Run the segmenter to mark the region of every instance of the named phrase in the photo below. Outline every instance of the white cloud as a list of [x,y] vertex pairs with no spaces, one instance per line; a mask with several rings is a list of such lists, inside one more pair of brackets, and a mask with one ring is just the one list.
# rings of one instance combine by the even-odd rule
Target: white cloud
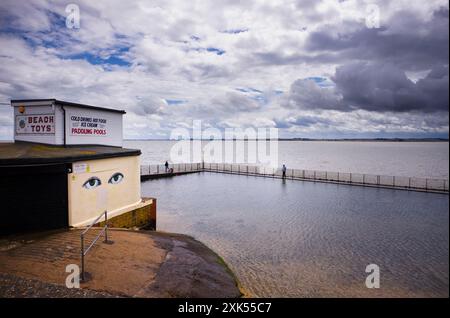
[[[124,124],[125,136],[131,138],[168,136],[172,127],[192,124],[192,119],[203,119],[206,125],[224,127],[232,125],[248,126],[285,124],[284,133],[291,136],[332,131],[374,131],[378,130],[427,131],[429,125],[436,124],[436,130],[448,132],[430,118],[426,126],[416,117],[405,114],[398,122],[378,123],[377,116],[387,117],[391,115],[369,113],[362,117],[356,113],[345,113],[308,109],[309,120],[322,117],[331,119],[311,126],[297,126],[295,121],[305,115],[305,109],[282,108],[292,86],[297,87],[295,99],[307,103],[315,96],[323,96],[323,103],[332,103],[332,97],[321,88],[298,86],[302,79],[318,76],[330,78],[342,61],[332,58],[334,52],[309,52],[305,46],[312,32],[327,29],[336,36],[353,31],[355,24],[361,25],[365,17],[365,3],[361,1],[249,1],[241,2],[219,1],[77,1],[81,15],[81,27],[78,31],[64,28],[65,4],[58,1],[21,1],[5,0],[0,5],[0,102],[6,102],[12,98],[55,98],[104,106],[122,108],[128,111]],[[396,13],[407,9],[418,15],[419,21],[430,21],[434,10],[442,6],[449,7],[445,1],[418,2],[403,1],[395,2],[379,0],[382,22],[392,24],[391,32],[398,34],[411,33],[400,21],[390,21]],[[0,139],[11,133],[8,123],[12,123],[12,117],[4,106],[0,113]],[[423,74],[425,69],[408,70],[411,74]],[[122,60],[124,65],[106,65],[113,58],[116,64]],[[251,94],[236,89],[254,89]],[[171,105],[167,100],[182,101]]]

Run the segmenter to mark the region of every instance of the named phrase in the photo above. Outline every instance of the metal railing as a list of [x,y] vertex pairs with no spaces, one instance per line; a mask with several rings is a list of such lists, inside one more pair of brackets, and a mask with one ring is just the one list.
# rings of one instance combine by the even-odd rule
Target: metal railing
[[[173,169],[172,173],[177,173],[198,172],[203,171],[203,164],[201,163],[180,163],[178,164],[171,164],[169,165],[169,169]],[[160,175],[169,174],[169,171],[166,171],[166,169],[164,165],[154,165],[150,164],[152,165],[141,165],[141,175]]]
[[[358,185],[364,186],[403,189],[418,191],[436,192],[449,193],[449,181],[446,179],[422,178],[414,177],[392,176],[357,173],[326,171],[297,169],[286,169],[285,178],[295,180],[316,181],[323,182]],[[243,164],[213,163],[184,163],[180,164],[172,164],[168,166],[173,169],[173,173],[194,172],[207,171],[233,174],[250,175],[277,178],[283,178],[283,173],[281,168],[274,168],[262,166],[255,166]],[[166,168],[162,165],[141,165],[141,175],[164,174]]]
[[[87,276],[85,270],[85,256],[98,240],[101,236],[103,233],[104,235],[104,243],[108,243],[109,244],[113,243],[112,241],[108,241],[108,226],[107,211],[105,211],[99,215],[85,230],[81,232],[80,236],[81,246],[81,281],[85,281],[87,280]],[[85,251],[84,245],[84,241],[85,235],[93,226],[95,224],[100,220],[103,215],[105,216],[105,224],[102,228],[102,229],[89,246]]]

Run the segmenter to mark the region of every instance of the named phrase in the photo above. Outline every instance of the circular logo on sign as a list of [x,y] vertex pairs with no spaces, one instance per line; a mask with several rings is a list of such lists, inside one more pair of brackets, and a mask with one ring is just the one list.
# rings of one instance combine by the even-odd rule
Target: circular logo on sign
[[19,126],[21,129],[25,128],[26,125],[25,120],[21,119],[19,122]]

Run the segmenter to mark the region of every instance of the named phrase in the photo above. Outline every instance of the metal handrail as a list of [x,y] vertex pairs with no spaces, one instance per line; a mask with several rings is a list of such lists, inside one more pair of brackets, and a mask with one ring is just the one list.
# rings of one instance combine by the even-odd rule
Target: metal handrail
[[[80,236],[81,246],[81,280],[84,281],[86,280],[85,269],[85,256],[93,246],[98,240],[103,233],[105,238],[104,243],[113,243],[110,241],[108,241],[108,225],[107,212],[106,210],[98,216],[85,230],[81,232]],[[93,226],[95,224],[100,220],[103,215],[105,216],[105,224],[101,231],[100,232],[85,251],[84,247],[84,237],[85,235]]]
[[[287,169],[291,170],[290,179],[301,180],[340,183],[376,187],[383,187],[397,189],[405,189],[413,191],[422,191],[444,193],[449,194],[448,179],[421,178],[415,177],[391,176],[344,172],[295,169]],[[246,169],[241,169],[241,165],[230,164],[208,163],[202,162],[201,164],[197,163],[190,163],[172,164],[176,172],[199,172],[204,171],[230,173],[233,174],[242,174],[278,178],[283,176],[276,170],[262,166],[244,165]],[[154,174],[151,168],[157,165],[143,165],[141,168],[141,176],[145,176]]]

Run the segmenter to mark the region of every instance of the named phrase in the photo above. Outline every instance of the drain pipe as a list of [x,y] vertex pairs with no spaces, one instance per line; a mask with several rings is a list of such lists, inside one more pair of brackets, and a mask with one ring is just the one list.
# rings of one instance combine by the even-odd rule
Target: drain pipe
[[63,105],[61,103],[61,108],[63,112],[63,144],[65,148],[66,145],[66,111]]

